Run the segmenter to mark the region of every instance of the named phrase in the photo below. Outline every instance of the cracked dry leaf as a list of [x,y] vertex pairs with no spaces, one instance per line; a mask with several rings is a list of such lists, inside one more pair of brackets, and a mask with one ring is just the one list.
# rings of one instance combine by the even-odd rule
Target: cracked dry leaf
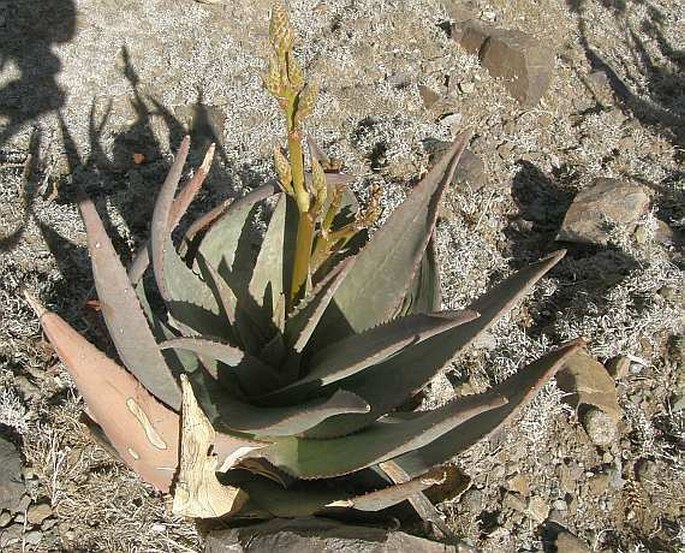
[[585,349],[578,351],[568,358],[563,367],[556,375],[557,382],[560,389],[569,394],[564,400],[570,405],[577,409],[582,405],[598,408],[607,415],[615,422],[621,418],[621,410],[617,401],[616,391],[613,379],[603,365],[592,357]]
[[[216,433],[211,424],[198,405],[187,377],[184,374],[181,378],[182,388],[182,417],[180,455],[180,467],[178,479],[174,492],[172,509],[175,514],[197,518],[211,518],[220,517],[239,509],[247,498],[239,488],[221,485],[216,476],[218,458],[214,451]],[[253,449],[242,444],[242,451],[246,452]]]

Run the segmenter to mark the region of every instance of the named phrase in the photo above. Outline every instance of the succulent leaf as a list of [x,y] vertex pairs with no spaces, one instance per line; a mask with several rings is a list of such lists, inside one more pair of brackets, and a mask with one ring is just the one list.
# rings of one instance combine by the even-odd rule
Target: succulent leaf
[[115,251],[94,205],[90,199],[84,198],[78,204],[86,228],[94,278],[103,317],[113,342],[123,363],[147,389],[162,401],[174,409],[179,409],[181,402],[180,389],[160,352],[135,292],[131,285],[126,272]]
[[351,508],[356,510],[374,512],[382,510],[412,498],[427,489],[437,484],[444,482],[446,475],[445,470],[436,470],[431,472],[417,477],[406,482],[390,486],[376,491],[327,504],[326,507],[336,507]]
[[57,315],[48,311],[34,299],[29,297],[29,301],[38,315],[44,331],[55,348],[57,354],[69,371],[94,418],[104,431],[123,461],[144,479],[164,493],[169,490],[178,463],[179,416],[159,402],[141,386],[138,380],[79,334],[65,321]]
[[315,340],[319,343],[330,341],[329,337],[338,337],[354,332],[360,332],[386,321],[396,312],[404,298],[422,258],[436,221],[438,203],[456,168],[459,159],[468,141],[468,134],[461,134],[449,151],[433,168],[415,188],[402,205],[396,209],[383,226],[374,234],[373,238],[360,252],[354,268],[340,286],[328,311],[324,316],[321,333],[317,333]]
[[343,390],[338,390],[329,397],[283,407],[260,407],[235,398],[216,382],[197,371],[191,377],[198,400],[212,422],[219,428],[225,428],[231,432],[249,434],[258,439],[268,439],[273,436],[299,435],[328,418],[341,413],[361,413],[368,412],[369,406],[365,400],[354,394]]
[[301,353],[304,349],[338,287],[353,265],[355,258],[347,258],[339,264],[319,283],[308,297],[304,299],[298,307],[287,320],[284,333],[288,344],[296,353]]
[[562,250],[554,253],[539,261],[521,269],[488,291],[470,305],[469,309],[479,313],[480,317],[472,321],[407,348],[385,362],[370,368],[360,375],[354,375],[336,384],[362,396],[370,403],[372,411],[365,415],[349,415],[333,418],[307,433],[309,437],[322,438],[343,435],[360,429],[379,417],[397,407],[419,390],[447,363],[512,307],[515,302],[525,295],[536,282],[562,258],[566,251]]
[[185,350],[196,353],[210,373],[213,378],[219,379],[219,373],[222,369],[218,366],[217,361],[228,367],[237,380],[245,394],[249,396],[263,394],[265,389],[270,389],[276,386],[281,379],[279,373],[255,357],[231,345],[200,338],[177,338],[160,343],[160,348],[165,349]]
[[305,377],[267,396],[271,401],[290,396],[299,391],[311,389],[313,384],[325,386],[361,372],[369,367],[381,362],[413,344],[419,343],[431,337],[454,328],[479,316],[474,312],[446,312],[431,314],[418,314],[393,320],[362,333],[351,335],[325,348],[314,353],[308,363],[309,369]]
[[269,316],[274,312],[277,304],[282,295],[289,297],[289,276],[292,272],[291,262],[295,246],[294,239],[297,227],[297,207],[292,199],[285,194],[281,194],[266,231],[254,268],[249,286],[250,293]]
[[267,459],[277,467],[294,476],[304,479],[326,478],[345,475],[398,456],[426,445],[459,426],[469,419],[483,412],[503,405],[507,401],[502,397],[494,394],[457,399],[436,410],[421,413],[412,418],[386,417],[355,434],[324,440],[291,437],[275,439],[273,444],[262,450]]
[[412,313],[426,313],[438,311],[441,305],[440,280],[437,264],[435,249],[435,238],[434,233],[427,246],[416,274],[401,307],[399,315],[403,316]]
[[563,364],[568,357],[583,347],[584,342],[579,339],[568,343],[542,357],[513,376],[491,389],[488,393],[500,394],[507,399],[507,403],[503,406],[481,414],[471,419],[456,430],[448,433],[440,440],[396,458],[395,462],[406,472],[411,475],[421,474],[431,467],[445,462],[512,420],[519,411]]

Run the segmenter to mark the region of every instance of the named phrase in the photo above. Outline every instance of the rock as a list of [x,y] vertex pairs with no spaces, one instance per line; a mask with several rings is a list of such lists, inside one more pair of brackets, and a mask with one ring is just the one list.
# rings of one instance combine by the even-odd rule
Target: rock
[[14,444],[10,441],[0,436],[0,467],[3,467],[0,471],[0,510],[7,510],[11,512],[18,512],[21,507],[21,501],[26,489],[22,477],[22,461],[19,452]]
[[480,513],[483,507],[483,495],[481,491],[475,488],[471,488],[464,493],[461,499],[461,504],[472,513]]
[[566,214],[556,240],[604,245],[608,244],[607,221],[624,226],[628,232],[633,232],[637,224],[638,219],[647,212],[649,205],[649,197],[642,187],[626,183],[617,179],[603,178],[596,178],[590,186],[577,194]]
[[488,40],[495,29],[471,18],[457,25],[453,34],[453,38],[458,41],[461,46],[470,53],[478,55],[486,41]]
[[560,389],[567,393],[563,400],[579,411],[584,428],[594,443],[601,446],[607,445],[618,437],[618,429],[617,424],[621,415],[621,410],[618,403],[614,381],[602,364],[589,355],[586,351],[580,350],[568,358],[560,371],[555,376]]
[[0,531],[0,551],[7,547],[20,543],[22,538],[23,530],[23,526],[19,524],[14,524]]
[[509,490],[517,492],[523,496],[528,496],[530,492],[530,479],[526,476],[521,474],[517,474],[511,478],[507,480],[506,485]]
[[467,95],[472,93],[475,89],[475,85],[474,83],[469,81],[465,81],[458,84],[458,88],[462,93]]
[[6,511],[2,511],[1,513],[0,511],[0,528],[4,528],[5,527],[12,521],[12,517],[10,513]]
[[426,109],[429,109],[435,105],[441,98],[440,94],[439,94],[430,88],[424,85],[419,85],[418,88],[420,96]]
[[38,545],[41,541],[43,536],[41,531],[33,530],[26,533],[23,538],[25,543],[28,545]]
[[527,510],[527,504],[525,500],[517,493],[513,492],[507,492],[504,497],[502,502],[502,506],[513,510],[524,514]]
[[287,520],[275,520],[245,528],[237,528],[218,531],[210,534],[206,540],[205,553],[270,553],[274,551],[281,553],[317,553],[323,551],[345,551],[351,553],[378,553],[400,551],[412,551],[412,553],[459,553],[467,550],[462,547],[442,544],[395,531],[390,531],[380,528],[345,525],[334,521],[310,517],[301,519]]
[[29,507],[27,515],[29,523],[36,525],[40,524],[46,519],[52,515],[52,510],[50,505],[46,503],[42,503],[38,504],[35,504]]
[[485,164],[481,158],[469,150],[464,150],[458,165],[453,182],[456,185],[461,187],[465,184],[475,191],[479,190],[484,187],[486,183],[485,168]]
[[613,358],[608,361],[605,366],[607,371],[614,379],[619,380],[625,378],[628,374],[630,368],[631,362],[629,358],[622,355],[620,355]]
[[535,106],[547,89],[551,78],[554,66],[554,52],[548,45],[544,45],[528,34],[519,31],[509,30],[495,30],[482,47],[480,53],[481,62],[488,70],[491,75],[504,80],[504,85],[513,98],[523,105],[528,106]]
[[601,447],[605,447],[613,443],[617,440],[619,434],[617,425],[615,420],[600,409],[594,408],[590,408],[584,414],[582,418],[582,423],[585,430],[592,442],[596,445]]
[[638,461],[635,471],[637,479],[642,483],[656,482],[659,476],[658,466],[653,460],[647,459],[642,459]]
[[569,532],[563,531],[556,536],[555,543],[557,553],[589,553],[591,551],[587,545],[578,538]]
[[543,498],[538,496],[530,497],[526,510],[527,514],[535,521],[538,523],[542,523],[549,515],[549,507]]
[[530,35],[519,31],[494,28],[472,19],[457,25],[453,36],[466,51],[479,56],[482,64],[494,77],[503,78],[504,84],[511,96],[525,106],[535,106],[547,89],[554,67],[554,52]]

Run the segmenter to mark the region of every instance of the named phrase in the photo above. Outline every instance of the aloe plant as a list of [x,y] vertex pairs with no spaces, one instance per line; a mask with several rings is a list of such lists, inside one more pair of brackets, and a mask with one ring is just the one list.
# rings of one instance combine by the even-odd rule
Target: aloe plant
[[[437,409],[415,413],[397,410],[516,302],[565,254],[559,251],[509,276],[462,312],[441,311],[433,239],[439,202],[457,167],[469,135],[462,134],[369,240],[366,231],[378,212],[375,197],[361,210],[336,167],[310,142],[310,171],[305,170],[303,123],[314,108],[317,87],[307,81],[293,54],[294,32],[282,4],[274,4],[270,33],[274,53],[263,82],[286,114],[287,149],[273,153],[279,178],[198,219],[175,245],[171,236],[205,178],[212,162],[213,147],[185,187],[177,193],[189,148],[189,138],[183,141],[157,199],[152,218],[150,239],[126,271],[115,251],[92,202],[85,196],[78,202],[86,231],[101,314],[119,358],[111,359],[29,295],[44,330],[80,390],[89,411],[123,461],[161,492],[173,491],[175,511],[192,516],[297,516],[338,509],[379,510],[406,499],[414,499],[441,478],[435,468],[504,424],[579,346],[577,341],[559,347],[484,394],[458,398]],[[254,252],[249,229],[260,204],[274,205],[260,248]],[[383,477],[386,484],[372,489],[342,486],[338,477],[362,473],[371,468]],[[147,301],[153,290],[164,302]]]

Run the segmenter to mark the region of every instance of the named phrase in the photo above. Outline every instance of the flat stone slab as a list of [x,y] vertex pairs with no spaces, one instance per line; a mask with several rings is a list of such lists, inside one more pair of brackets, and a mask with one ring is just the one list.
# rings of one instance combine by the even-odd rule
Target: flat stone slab
[[26,491],[22,475],[22,462],[20,454],[15,445],[10,441],[0,435],[0,511],[5,510],[12,512],[16,512],[19,510],[22,497]]
[[205,553],[315,553],[343,551],[347,553],[382,553],[399,552],[422,553],[460,553],[465,550],[455,546],[438,543],[400,532],[386,530],[381,528],[345,525],[328,519],[310,517],[301,519],[289,520],[279,519],[253,526],[219,531],[209,535],[206,541]]

